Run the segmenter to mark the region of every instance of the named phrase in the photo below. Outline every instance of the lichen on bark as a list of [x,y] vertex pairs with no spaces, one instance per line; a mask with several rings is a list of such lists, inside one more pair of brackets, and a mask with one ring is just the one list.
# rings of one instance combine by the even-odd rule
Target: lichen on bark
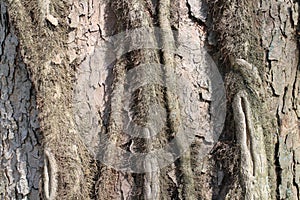
[[[38,116],[40,124],[40,129],[43,136],[42,145],[51,150],[58,166],[57,173],[57,180],[58,184],[57,195],[64,199],[83,198],[88,198],[91,190],[92,174],[91,167],[85,167],[91,163],[90,157],[78,134],[74,126],[73,119],[74,115],[71,107],[72,97],[72,89],[74,81],[74,70],[70,64],[66,46],[68,25],[66,19],[69,12],[69,5],[67,1],[7,1],[9,22],[16,29],[16,34],[20,42],[20,52],[29,72],[30,78],[37,92],[37,106],[39,110]],[[79,178],[83,182],[77,182]]]

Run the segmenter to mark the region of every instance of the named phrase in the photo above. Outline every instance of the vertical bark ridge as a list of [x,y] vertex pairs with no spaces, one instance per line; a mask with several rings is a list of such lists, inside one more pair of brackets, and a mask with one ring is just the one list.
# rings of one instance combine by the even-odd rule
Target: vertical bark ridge
[[[180,126],[181,121],[180,116],[179,103],[175,95],[176,93],[176,83],[177,85],[176,77],[173,76],[175,69],[174,57],[175,43],[173,33],[171,29],[170,16],[170,10],[171,6],[170,4],[170,0],[160,0],[158,6],[158,18],[160,27],[162,30],[162,56],[164,67],[165,78],[166,90],[166,97],[168,112],[168,118],[170,127],[170,133],[174,136],[178,131],[178,126]],[[182,194],[181,194],[184,199],[195,199],[195,191],[194,184],[193,175],[191,167],[191,155],[189,149],[184,152],[179,161],[180,165],[180,170],[182,174]],[[178,142],[179,149],[183,149],[182,144],[183,140]]]
[[[132,118],[136,119],[135,123],[147,123],[147,115],[151,97],[151,93],[147,87],[138,89],[141,94],[133,98],[134,103],[132,108],[123,108],[124,88],[126,73],[131,67],[135,68],[140,63],[158,63],[156,53],[142,49],[127,53],[120,58],[114,66],[113,71],[114,80],[110,104],[111,111],[110,112],[108,127],[108,137],[114,137],[109,139],[118,146],[122,145],[122,141],[128,140],[128,136],[126,137],[122,129],[124,124],[122,115],[123,110],[133,110],[135,114]],[[148,12],[144,12],[147,10],[145,2],[134,0],[125,2],[115,1],[111,5],[118,20],[117,31],[130,31],[135,28],[145,27],[150,28],[154,25]],[[159,199],[160,190],[159,183],[159,171],[153,171],[151,165],[149,171],[144,174],[130,175],[134,180],[134,184],[128,192],[132,194],[121,194],[121,196],[131,196],[136,199]],[[143,152],[150,152],[153,148],[152,141],[148,139],[131,138],[125,145],[133,154],[136,149]],[[99,198],[104,199],[109,192],[108,188],[110,184],[101,184],[100,182],[99,186],[102,187],[99,191]],[[106,173],[105,166],[101,173],[101,180],[106,180],[102,177],[111,177],[112,173],[109,169]],[[121,190],[120,185],[117,180],[115,183],[111,182],[109,183],[113,184],[117,191]],[[136,186],[141,187],[143,191],[133,191]],[[118,174],[122,172],[114,172]],[[121,197],[119,193],[117,197]],[[121,46],[120,48],[127,48]]]

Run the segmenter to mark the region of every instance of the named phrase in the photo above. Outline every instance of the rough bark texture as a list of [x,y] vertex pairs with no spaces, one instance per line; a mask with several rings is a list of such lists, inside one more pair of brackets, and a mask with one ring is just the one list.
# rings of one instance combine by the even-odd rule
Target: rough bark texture
[[[6,199],[220,199],[300,199],[300,116],[299,33],[300,29],[298,1],[235,0],[156,0],[96,1],[92,0],[50,1],[12,1],[1,2],[0,29],[0,90],[1,142],[0,197]],[[195,132],[192,145],[174,162],[157,170],[158,158],[143,167],[149,171],[142,173],[120,171],[99,161],[99,155],[104,155],[106,163],[116,164],[118,158],[124,156],[108,145],[107,141],[133,154],[162,148],[176,136],[182,126]],[[144,27],[151,33],[147,38],[141,36],[140,40],[154,41],[156,28],[163,30],[160,36],[160,48],[148,49],[135,47],[137,38],[125,37],[129,30]],[[227,108],[225,125],[220,138],[216,133],[220,124],[215,124],[226,112],[215,115],[212,110],[223,86],[226,88]],[[162,129],[156,139],[129,137],[123,127],[130,125],[129,118],[143,129],[138,129],[136,125],[131,131],[139,130],[143,135],[152,134],[151,129],[145,128],[149,122]],[[209,56],[200,57],[203,47],[209,51],[223,77],[224,85],[217,89],[213,83],[222,83],[221,77],[211,75]],[[142,85],[132,95],[126,91],[140,80],[159,83],[164,82],[164,88],[159,85]],[[184,147],[188,134],[175,142],[179,150]],[[112,39],[119,39],[121,45],[114,48]],[[132,78],[131,74],[135,69],[141,77]],[[153,105],[163,107],[160,111],[151,110]],[[140,63],[149,63],[148,68],[141,68]],[[180,51],[173,52],[174,46],[180,46]],[[175,74],[187,81],[183,84]],[[158,67],[151,63],[161,63]]]
[[[218,46],[223,58],[223,62],[227,63],[226,78],[230,92],[229,96],[234,96],[233,107],[233,114],[236,118],[235,122],[237,143],[240,147],[241,156],[240,167],[240,182],[246,199],[299,199],[299,164],[298,160],[299,144],[299,50],[298,34],[299,30],[299,2],[283,1],[226,1],[216,1],[212,4],[213,16],[212,28],[218,32],[219,36]],[[251,112],[255,115],[254,126],[255,130],[253,135],[251,125],[247,116],[249,110],[246,105],[250,103]],[[251,172],[253,168],[257,168],[257,158],[261,166],[259,176],[254,172],[252,179],[248,179],[247,171]],[[244,149],[245,143],[238,143],[243,141],[240,134],[247,131],[247,144]],[[245,98],[239,91],[246,90],[249,95]],[[268,163],[263,163],[265,150]],[[258,143],[254,140],[261,140],[263,135],[264,141]],[[257,189],[261,191],[261,195],[256,196]],[[242,128],[243,114],[246,120]],[[257,180],[261,177],[265,177],[269,180]],[[269,190],[269,196],[262,195]],[[243,106],[243,98],[245,106],[238,109],[237,106]],[[250,192],[254,196],[250,197],[246,194]],[[242,116],[237,112],[242,110]],[[268,175],[264,174],[268,169]],[[252,159],[243,159],[243,157]]]
[[[40,190],[40,197],[53,199],[59,196],[63,199],[73,199],[75,198],[84,199],[89,197],[91,185],[90,184],[92,177],[90,172],[92,168],[89,155],[74,127],[74,117],[72,107],[72,83],[74,75],[74,70],[68,61],[69,56],[65,50],[65,43],[67,39],[65,22],[68,5],[66,2],[24,1],[7,1],[8,16],[7,21],[4,25],[14,25],[20,43],[18,51],[26,64],[29,74],[29,76],[36,91],[36,106],[39,110],[38,116],[42,139],[41,143],[43,144],[44,163],[49,166],[44,167]],[[17,166],[13,165],[10,171]],[[51,169],[51,167],[57,167],[57,169]],[[26,149],[24,152],[31,151]],[[55,23],[59,20],[59,24]]]
[[1,95],[0,104],[0,112],[1,116],[0,123],[0,136],[1,140],[0,147],[1,162],[0,179],[0,195],[1,199],[34,199],[39,196],[39,185],[42,174],[43,160],[41,145],[41,135],[39,129],[39,123],[37,119],[38,112],[36,106],[36,92],[29,78],[28,71],[20,55],[18,48],[19,43],[13,28],[10,24],[6,7],[2,1],[0,4],[1,13],[0,18],[0,41],[1,45],[0,54],[1,63],[0,72],[0,77],[1,81],[0,86]]

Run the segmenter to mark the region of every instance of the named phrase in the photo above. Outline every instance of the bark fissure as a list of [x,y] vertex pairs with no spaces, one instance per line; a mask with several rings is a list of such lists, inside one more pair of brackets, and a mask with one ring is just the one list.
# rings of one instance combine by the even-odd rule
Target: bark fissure
[[[275,156],[274,160],[276,176],[276,197],[279,198],[280,198],[280,191],[279,189],[282,182],[281,179],[281,171],[279,157],[279,151],[280,153],[279,146],[279,136],[277,136],[277,141],[274,146],[275,146],[274,153],[274,158]],[[277,113],[278,121],[280,120],[280,119],[279,115]],[[277,122],[279,123],[281,122]]]
[[188,0],[186,0],[186,4],[188,11],[188,15],[191,20],[195,23],[201,27],[206,27],[205,21],[204,23],[201,19],[200,19],[194,16],[191,9],[191,5],[190,5]]
[[[137,68],[139,63],[143,61],[151,63],[153,60],[152,55],[154,58],[154,62],[156,56],[151,53],[144,50],[140,50],[136,51],[130,52],[126,56],[122,57],[123,61],[119,59],[113,69],[114,73],[114,86],[112,89],[112,94],[110,102],[110,119],[108,125],[108,133],[112,138],[111,134],[113,131],[114,140],[111,138],[108,139],[117,145],[121,145],[120,141],[125,140],[126,137],[123,132],[122,128],[127,124],[123,125],[123,110],[134,113],[132,117],[135,123],[147,123],[147,116],[148,109],[151,103],[151,97],[153,92],[151,88],[138,88],[137,94],[132,97],[133,101],[129,106],[129,108],[125,107],[123,109],[124,99],[124,88],[127,71],[131,70],[131,68]],[[115,11],[117,18],[121,19],[123,14],[129,15],[126,21],[117,28],[120,31],[125,31],[122,29],[138,28],[141,26],[146,27],[151,29],[152,23],[151,17],[147,13],[143,13],[146,9],[146,5],[140,1],[133,1],[123,4],[121,11],[119,6],[118,8],[119,2],[114,2],[113,4],[117,5]],[[145,163],[145,168],[149,171],[142,175],[132,176],[136,185],[142,185],[143,192],[132,190],[131,194],[134,198],[151,199],[159,199],[160,192],[159,183],[159,171],[156,170],[157,166],[151,166],[153,163]],[[150,138],[143,140],[138,138],[134,138],[122,145],[126,148],[129,149],[131,153],[138,153],[137,150],[149,152],[153,150]],[[122,65],[122,69],[119,69],[118,65]],[[111,171],[106,174],[110,176]],[[115,155],[110,157],[113,159]],[[138,163],[131,163],[134,165]]]
[[300,164],[300,163],[297,163],[297,161],[295,157],[295,152],[293,152],[293,163],[294,161],[293,170],[294,175],[293,180],[293,184],[296,188],[297,192],[296,195],[298,200],[300,199],[300,186],[298,185],[297,176],[296,176],[298,172],[297,171],[297,164]]

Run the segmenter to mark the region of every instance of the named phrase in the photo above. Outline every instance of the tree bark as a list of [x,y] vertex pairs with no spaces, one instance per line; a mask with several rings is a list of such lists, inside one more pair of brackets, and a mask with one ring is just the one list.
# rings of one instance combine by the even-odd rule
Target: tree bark
[[41,144],[42,138],[37,117],[38,113],[35,96],[36,92],[33,85],[30,80],[26,66],[22,60],[18,47],[19,43],[13,27],[11,26],[5,4],[2,1],[0,5],[1,11],[0,21],[1,26],[0,30],[1,54],[1,65],[0,70],[1,82],[0,86],[1,96],[0,110],[1,116],[0,136],[1,140],[0,152],[1,156],[0,187],[0,193],[1,199],[21,199],[26,198],[33,199],[39,196],[39,188],[40,180],[42,175],[43,159]]
[[299,1],[226,0],[159,0],[95,1],[91,0],[39,1],[0,0],[0,62],[0,123],[0,153],[1,157],[0,180],[0,199],[206,199],[300,199],[300,92],[299,41],[300,34]]

